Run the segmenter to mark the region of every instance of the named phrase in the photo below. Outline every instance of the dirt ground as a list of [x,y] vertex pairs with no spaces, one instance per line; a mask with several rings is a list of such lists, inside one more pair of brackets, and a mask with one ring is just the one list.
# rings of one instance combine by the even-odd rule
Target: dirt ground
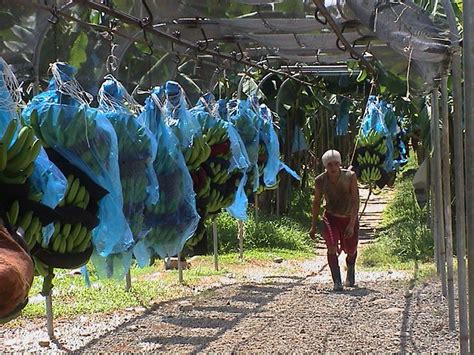
[[[148,309],[134,308],[107,315],[82,316],[77,318],[55,320],[55,339],[48,341],[45,320],[27,322],[16,328],[0,327],[0,352],[19,351],[55,353],[60,352],[88,353],[93,352],[169,352],[174,353],[227,352],[443,352],[459,352],[457,333],[448,331],[447,303],[441,296],[440,283],[436,280],[414,282],[413,272],[399,271],[357,271],[357,287],[334,293],[324,254],[324,249],[320,248],[315,259],[298,262],[287,260],[269,265],[250,265],[243,280],[229,275],[221,276],[212,288],[200,290],[190,297],[156,304]],[[366,214],[361,224],[361,245],[370,241],[384,205],[383,200],[374,199],[368,205]],[[340,262],[343,271],[344,261],[341,255]]]

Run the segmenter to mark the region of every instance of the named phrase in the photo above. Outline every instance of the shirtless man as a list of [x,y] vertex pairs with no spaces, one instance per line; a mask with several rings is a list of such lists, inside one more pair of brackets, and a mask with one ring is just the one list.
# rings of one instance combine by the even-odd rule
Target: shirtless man
[[322,235],[327,246],[327,257],[334,285],[334,292],[343,290],[340,270],[338,262],[338,256],[342,250],[346,253],[347,275],[345,286],[355,287],[355,263],[357,255],[358,233],[359,227],[358,223],[359,195],[356,173],[341,168],[341,157],[339,152],[335,150],[328,150],[321,158],[326,171],[316,177],[314,197],[312,212],[313,216],[310,237],[314,240],[320,212],[321,200],[324,196],[325,204],[325,209],[322,219]]

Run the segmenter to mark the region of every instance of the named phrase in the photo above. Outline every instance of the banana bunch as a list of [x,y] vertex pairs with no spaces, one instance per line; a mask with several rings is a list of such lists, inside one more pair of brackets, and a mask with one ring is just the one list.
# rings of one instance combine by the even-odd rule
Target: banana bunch
[[21,211],[19,201],[15,200],[10,206],[9,210],[6,212],[9,223],[13,226],[17,226],[22,228],[24,232],[24,238],[29,248],[32,249],[36,243],[41,244],[42,242],[42,224],[40,220],[37,216],[34,216],[33,211]]
[[379,167],[373,166],[365,168],[360,172],[360,174],[361,182],[367,184],[373,184],[378,181],[382,178],[382,175]]
[[145,173],[141,173],[128,177],[123,176],[121,179],[123,199],[124,199],[124,206],[136,204],[144,204],[147,197],[147,193],[148,179]]
[[107,127],[98,123],[96,111],[90,110],[85,107],[79,109],[73,114],[68,109],[42,111],[36,118],[36,111],[33,110],[29,119],[36,135],[45,145],[67,149],[77,154],[87,167],[92,170],[94,174],[101,175],[102,171],[103,165],[110,161],[110,154],[114,141],[112,133],[108,126]]
[[360,146],[372,146],[378,143],[383,137],[380,133],[372,129],[368,132],[368,134],[367,135],[359,134],[359,138],[358,136]]
[[54,222],[54,232],[50,240],[49,247],[54,252],[63,254],[68,253],[78,253],[83,252],[90,246],[92,231],[87,229],[88,228],[80,223],[76,223],[72,225],[68,223]]
[[224,195],[219,191],[213,188],[210,192],[209,197],[209,201],[207,205],[207,208],[208,212],[214,213],[218,211],[223,208],[228,207],[233,201],[235,197],[235,192],[231,193],[226,196]]
[[252,169],[251,170],[248,174],[248,178],[245,186],[244,189],[247,196],[248,197],[252,196],[254,194],[253,187],[254,187],[255,171],[256,170]]
[[266,160],[267,150],[265,145],[261,142],[259,144],[258,153],[259,157],[259,161],[262,160]]
[[12,143],[18,124],[17,120],[11,120],[8,125],[3,136],[0,141],[0,182],[11,184],[24,184],[33,172],[36,159],[40,151],[41,145],[40,141],[35,136],[32,127],[28,126],[23,126],[19,132],[16,140]]
[[67,187],[65,197],[60,201],[59,206],[75,206],[84,209],[86,209],[89,203],[90,199],[90,195],[85,186],[81,185],[79,178],[70,173],[67,178]]
[[386,155],[387,151],[387,145],[384,138],[374,147],[375,152],[376,152],[384,156]]
[[204,198],[208,197],[210,192],[211,180],[204,170],[202,168],[197,171],[198,173],[192,175],[193,183],[193,188],[196,194],[197,199],[198,198]]
[[153,166],[156,173],[158,177],[162,175],[170,174],[174,172],[178,169],[177,159],[169,151],[165,144],[159,144],[155,161],[153,162]]
[[167,225],[161,225],[152,229],[147,236],[148,242],[152,245],[158,245],[168,243],[173,243],[178,237],[178,231],[175,227]]
[[193,145],[187,148],[184,152],[184,157],[189,171],[193,171],[199,168],[201,164],[209,158],[211,151],[209,144],[205,141],[203,137],[195,137],[193,141]]
[[46,277],[49,273],[49,266],[45,264],[36,257],[32,257],[34,258],[35,271],[35,275],[37,276],[41,276]]
[[141,127],[137,120],[132,116],[125,120],[110,120],[113,126],[117,135],[118,150],[120,158],[120,160],[127,162],[137,160],[142,160],[147,162],[151,161],[152,155],[152,141],[148,135],[148,131]]
[[203,135],[204,139],[207,143],[210,146],[221,143],[229,139],[229,138],[226,127],[222,124],[217,124],[213,127],[208,129],[206,133]]
[[191,238],[186,241],[186,248],[191,249],[195,246],[203,239],[205,231],[208,226],[208,223],[207,223],[201,219],[198,224],[198,226],[194,234]]
[[160,198],[159,202],[153,205],[145,207],[145,213],[152,216],[157,217],[173,213],[178,209],[178,204],[179,200],[175,198],[167,200],[166,199],[162,199],[161,195]]
[[377,166],[381,164],[382,163],[379,155],[377,154],[372,154],[367,150],[366,149],[365,154],[358,153],[357,156],[357,161],[359,165],[372,165]]
[[216,162],[209,162],[208,166],[210,170],[210,178],[212,183],[214,184],[223,185],[230,177],[230,176],[227,170],[220,164]]
[[228,170],[222,169],[214,175],[213,175],[211,179],[214,184],[223,185],[229,179],[229,175],[227,171]]

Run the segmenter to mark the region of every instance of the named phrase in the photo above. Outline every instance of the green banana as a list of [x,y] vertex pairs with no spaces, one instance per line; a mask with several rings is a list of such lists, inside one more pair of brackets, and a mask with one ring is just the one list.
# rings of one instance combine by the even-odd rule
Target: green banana
[[67,194],[66,197],[65,201],[66,205],[70,205],[74,200],[78,192],[80,184],[80,182],[78,178],[74,178],[74,180],[72,184],[70,189]]
[[11,204],[8,215],[9,217],[9,221],[12,225],[16,225],[19,213],[19,202],[20,201],[16,200]]
[[29,227],[32,221],[33,215],[33,211],[29,210],[31,211],[28,211],[22,215],[18,223],[19,226],[22,227],[25,232]]
[[31,132],[29,127],[27,126],[23,126],[20,130],[17,137],[16,141],[13,144],[8,150],[7,154],[8,160],[12,159],[22,151],[24,150],[25,143],[30,136],[32,136],[32,132]]

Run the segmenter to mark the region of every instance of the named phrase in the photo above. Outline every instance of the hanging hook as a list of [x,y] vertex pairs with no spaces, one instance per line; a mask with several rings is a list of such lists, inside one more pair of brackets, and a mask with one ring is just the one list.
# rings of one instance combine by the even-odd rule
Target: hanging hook
[[148,40],[147,36],[146,31],[144,28],[143,31],[144,39],[147,44],[149,51],[150,52],[144,52],[145,55],[152,56],[153,54],[153,42]]
[[347,49],[342,43],[340,39],[341,38],[337,38],[336,43],[337,48],[342,51],[346,51]]
[[[172,32],[172,34],[175,38],[179,39],[181,36],[181,32],[178,30],[176,30]],[[171,41],[171,52],[174,52],[174,43],[175,42]]]
[[153,14],[151,10],[146,1],[147,0],[142,0],[142,4],[145,8],[147,12],[148,16],[142,19],[140,22],[141,27],[144,27],[149,25],[153,23]]
[[324,16],[322,20],[319,16],[320,9],[317,7],[315,11],[314,16],[316,20],[317,21],[323,25],[327,25],[327,20]]
[[52,17],[48,19],[48,23],[49,22],[54,25],[56,25],[58,23],[59,19],[57,7],[56,5],[52,5],[52,7],[50,11],[52,15]]
[[[345,52],[347,50],[346,46],[342,43],[341,39],[338,37],[336,41],[336,45],[338,49]],[[344,23],[341,30],[341,34],[343,34],[345,29],[345,25]],[[352,57],[352,54],[351,55]]]
[[234,57],[237,62],[241,62],[244,58],[244,54],[239,42],[236,42],[236,44],[240,52],[240,58],[238,58],[238,53],[234,51]]
[[201,27],[200,29],[203,36],[204,40],[201,40],[197,41],[197,43],[198,51],[202,52],[208,49],[209,43],[209,41],[203,28]]

